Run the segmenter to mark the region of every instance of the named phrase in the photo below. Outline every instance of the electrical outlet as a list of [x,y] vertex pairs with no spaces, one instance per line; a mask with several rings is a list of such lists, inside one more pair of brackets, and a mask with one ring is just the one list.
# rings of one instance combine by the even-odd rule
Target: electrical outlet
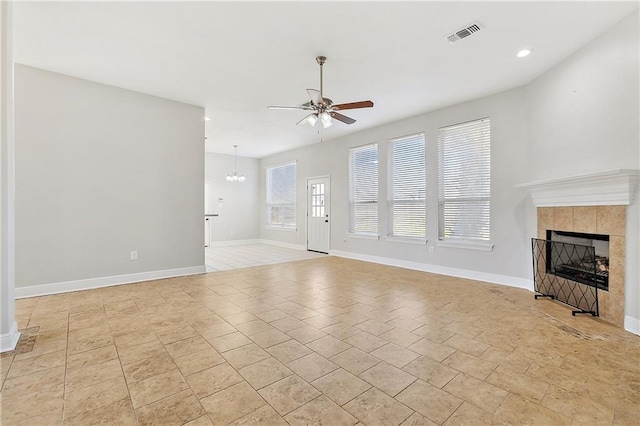
[[434,246],[432,245],[430,246],[429,247],[429,253],[432,254],[434,253]]
[[135,261],[138,260],[138,251],[136,250],[132,250],[134,251],[130,251],[130,259],[131,261]]

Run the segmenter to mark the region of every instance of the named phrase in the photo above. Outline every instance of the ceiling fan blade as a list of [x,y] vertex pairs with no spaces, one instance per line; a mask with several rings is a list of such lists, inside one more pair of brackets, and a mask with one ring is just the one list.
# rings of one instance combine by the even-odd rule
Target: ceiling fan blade
[[351,109],[366,108],[373,107],[374,105],[373,101],[368,100],[367,101],[363,101],[347,103],[340,104],[334,105],[331,108],[335,110],[344,110]]
[[356,120],[339,113],[335,112],[331,112],[330,114],[332,118],[336,118],[335,119],[347,124],[352,124],[356,122]]
[[321,95],[320,91],[319,91],[315,89],[307,89],[307,92],[315,105],[320,105],[324,103],[324,101]]
[[302,105],[304,106],[270,106],[266,107],[269,109],[276,110],[313,110],[313,108],[309,107]]
[[317,114],[315,113],[311,113],[298,122],[296,125],[307,124],[308,124],[313,127],[317,121]]

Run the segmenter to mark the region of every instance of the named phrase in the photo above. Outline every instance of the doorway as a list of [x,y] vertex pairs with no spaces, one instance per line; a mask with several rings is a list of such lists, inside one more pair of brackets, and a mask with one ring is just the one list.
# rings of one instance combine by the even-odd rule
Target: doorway
[[325,253],[329,253],[330,243],[330,177],[307,178],[307,250]]

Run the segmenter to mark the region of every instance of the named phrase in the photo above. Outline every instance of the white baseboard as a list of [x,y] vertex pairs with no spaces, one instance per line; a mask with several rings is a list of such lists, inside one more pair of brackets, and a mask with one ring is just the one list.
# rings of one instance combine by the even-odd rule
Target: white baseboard
[[640,320],[632,317],[630,316],[625,316],[624,325],[625,330],[637,335],[640,335]]
[[526,279],[489,273],[442,266],[402,260],[350,252],[331,250],[329,254],[335,256],[399,267],[426,272],[450,276],[481,281],[513,287],[521,288],[533,291],[533,281]]
[[274,240],[262,239],[258,241],[261,243],[268,244],[281,247],[299,250],[306,250],[306,246],[302,245],[283,242]]
[[235,245],[252,244],[254,244],[262,242],[261,240],[257,239],[246,239],[242,240],[234,240],[222,241],[210,242],[208,247],[219,247]]
[[15,287],[16,298],[21,298],[48,295],[111,286],[146,281],[184,276],[205,273],[206,269],[205,265],[145,272],[113,276],[101,277],[73,281],[61,282],[21,287]]
[[18,341],[21,334],[17,331],[17,323],[14,321],[9,332],[5,334],[0,335],[0,352],[4,352],[13,350],[16,346]]

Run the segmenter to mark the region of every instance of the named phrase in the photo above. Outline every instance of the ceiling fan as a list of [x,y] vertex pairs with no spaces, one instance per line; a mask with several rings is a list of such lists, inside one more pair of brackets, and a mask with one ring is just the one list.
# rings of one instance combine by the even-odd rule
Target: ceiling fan
[[323,96],[323,66],[327,59],[325,56],[317,56],[316,60],[320,67],[320,90],[312,89],[306,89],[311,100],[299,106],[269,106],[268,109],[297,110],[311,111],[308,115],[297,123],[298,125],[303,124],[308,124],[313,127],[319,119],[324,128],[332,126],[332,118],[350,125],[356,122],[356,120],[342,114],[337,111],[373,107],[374,105],[371,100],[338,104],[333,104],[332,100]]

